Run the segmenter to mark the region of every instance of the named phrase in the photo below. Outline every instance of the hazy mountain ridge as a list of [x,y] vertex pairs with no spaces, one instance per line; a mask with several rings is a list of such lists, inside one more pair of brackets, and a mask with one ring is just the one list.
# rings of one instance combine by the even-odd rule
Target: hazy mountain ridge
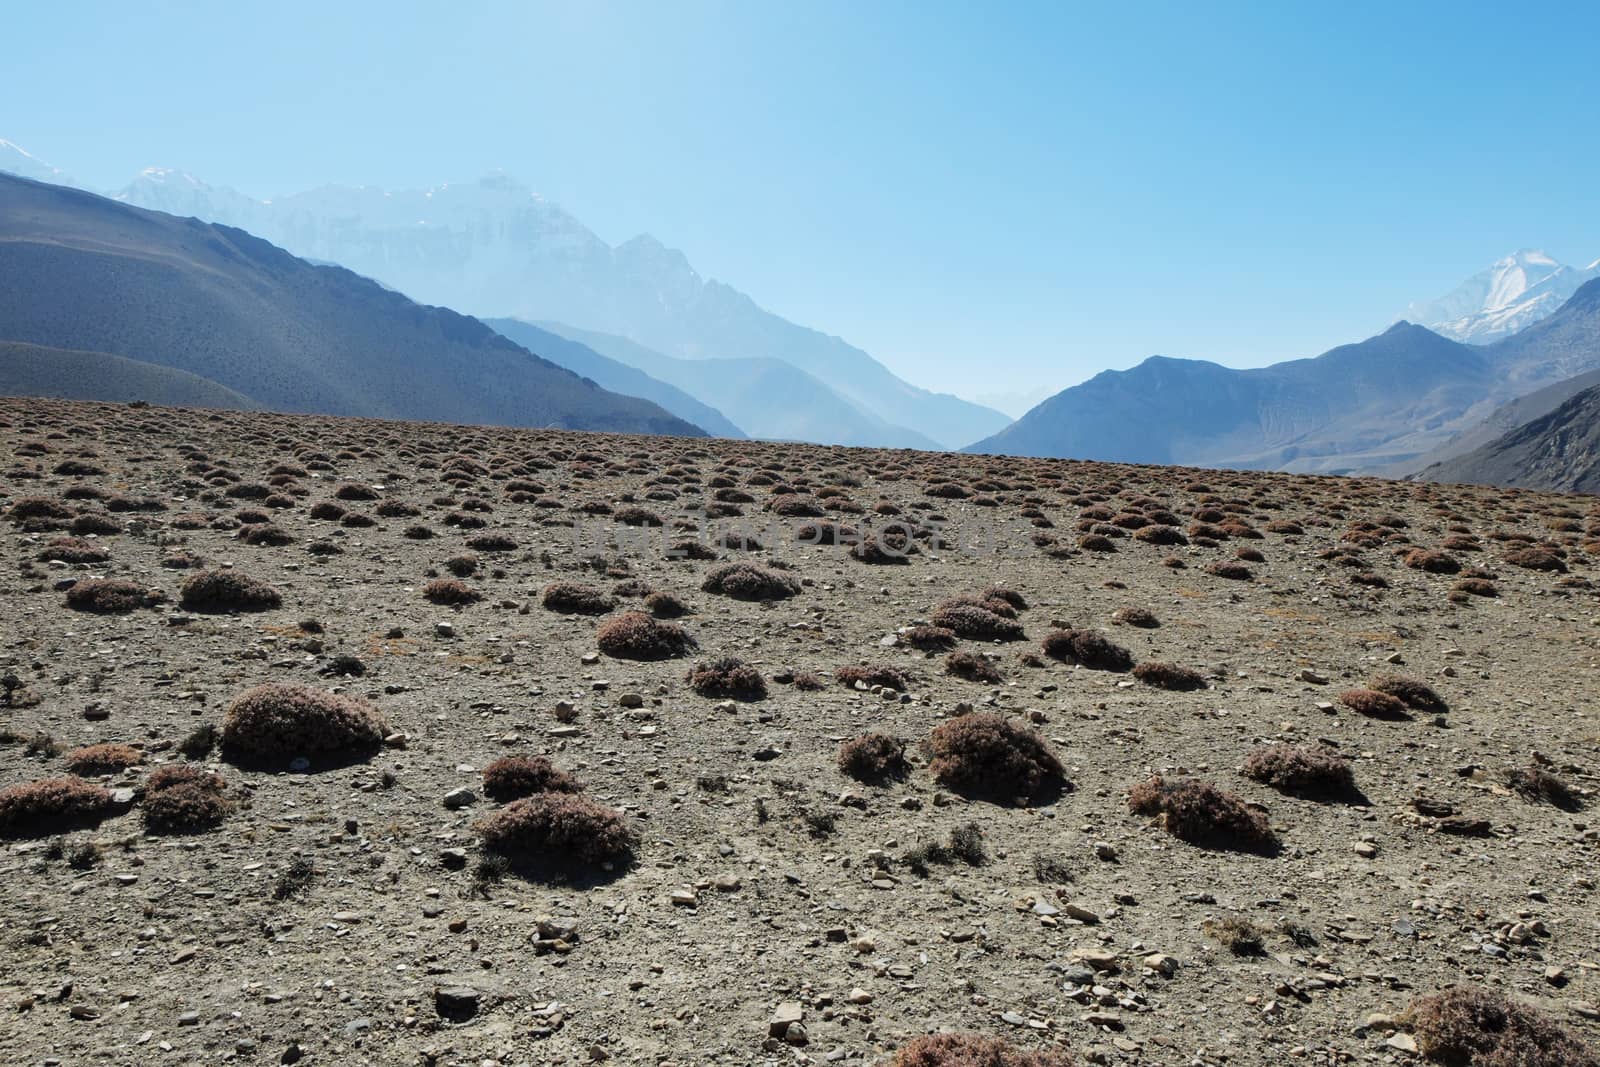
[[[783,361],[757,358],[693,360],[664,355],[627,338],[544,321],[538,327],[582,343],[589,348],[707,400],[742,425],[764,426],[763,436],[773,440],[828,441],[837,444],[939,450],[939,444],[915,431],[891,424],[851,403],[817,378]],[[518,336],[514,327],[506,326],[513,337]]]
[[261,406],[246,396],[210,380],[178,369],[100,352],[91,352],[51,348],[18,342],[0,341],[0,395],[50,397],[62,399],[121,402],[142,401],[163,406],[255,410]]
[[[260,202],[171,170],[148,169],[118,194],[118,199],[150,208],[225,222],[259,234],[305,257],[339,263],[418,298],[479,315],[564,323],[628,338],[670,356],[691,359],[766,358],[782,360],[813,376],[885,424],[916,430],[922,438],[954,447],[1002,428],[1011,421],[1003,413],[906,383],[865,352],[833,336],[786,321],[730,285],[702,278],[681,253],[644,234],[612,248],[570,215],[505,175],[411,192],[330,186]],[[743,426],[750,434],[782,436],[769,427]]]
[[[1592,385],[1566,398],[1555,408],[1485,444],[1446,461],[1428,466],[1414,476],[1419,480],[1512,486],[1567,492],[1600,493],[1600,385]],[[1598,375],[1585,375],[1592,380]]]
[[245,231],[137,208],[75,189],[0,175],[0,339],[65,350],[105,353],[186,371],[276,410],[699,436],[705,432],[646,401],[618,396],[513,344],[475,320],[442,308],[421,306],[343,268],[316,267]]

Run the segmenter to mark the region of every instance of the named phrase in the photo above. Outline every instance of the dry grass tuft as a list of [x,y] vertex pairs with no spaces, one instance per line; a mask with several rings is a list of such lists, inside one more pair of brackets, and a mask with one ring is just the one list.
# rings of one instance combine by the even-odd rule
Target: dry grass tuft
[[1545,1014],[1482,987],[1457,985],[1415,1000],[1405,1012],[1420,1052],[1431,1061],[1453,1067],[1600,1067],[1600,1057]]

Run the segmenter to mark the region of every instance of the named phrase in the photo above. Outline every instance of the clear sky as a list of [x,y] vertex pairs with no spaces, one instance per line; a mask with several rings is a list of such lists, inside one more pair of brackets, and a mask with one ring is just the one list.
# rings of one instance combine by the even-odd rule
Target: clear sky
[[1519,246],[1582,265],[1600,256],[1600,4],[1423,3],[1106,4],[760,0],[536,3],[260,2],[223,3],[22,3],[7,10],[0,78],[0,134],[96,188],[117,188],[145,165],[171,166],[261,196],[331,182],[420,187],[503,169],[527,181],[614,243],[647,231],[779,314],[856,342],[916,383],[963,393],[1059,387],[1158,352],[1246,366],[1306,355],[1382,330],[1410,300],[1434,297]]

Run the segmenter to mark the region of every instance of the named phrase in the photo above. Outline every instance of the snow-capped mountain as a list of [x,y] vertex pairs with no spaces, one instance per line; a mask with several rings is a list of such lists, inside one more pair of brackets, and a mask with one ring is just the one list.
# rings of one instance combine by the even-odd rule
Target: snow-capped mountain
[[38,159],[17,145],[4,139],[0,139],[0,172],[10,173],[29,179],[63,185],[76,185],[74,181],[62,171]]
[[1459,341],[1482,344],[1510,335],[1552,314],[1586,282],[1600,276],[1600,259],[1583,269],[1563,265],[1540,250],[1524,249],[1495,263],[1492,267],[1473,276],[1438,300],[1411,304],[1402,317],[1422,324],[1444,336]]
[[[147,169],[116,196],[129,204],[243,228],[309,260],[340,264],[422,301],[475,315],[561,322],[627,338],[662,353],[685,359],[769,358],[788,363],[824,382],[850,405],[944,447],[956,447],[997,431],[1011,421],[997,410],[909,385],[867,354],[842,340],[783,320],[731,286],[700,276],[682,253],[645,234],[612,247],[565,211],[504,174],[422,190],[388,191],[372,187],[327,186],[261,202],[173,170]],[[763,427],[744,427],[760,437]]]

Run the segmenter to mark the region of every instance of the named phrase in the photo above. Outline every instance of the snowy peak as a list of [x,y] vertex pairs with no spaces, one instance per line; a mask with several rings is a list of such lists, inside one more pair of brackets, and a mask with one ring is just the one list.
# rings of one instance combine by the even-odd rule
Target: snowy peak
[[1564,265],[1539,249],[1523,249],[1496,262],[1435,301],[1411,304],[1404,316],[1454,340],[1483,344],[1511,334],[1554,313],[1582,284],[1600,275],[1600,259],[1582,269]]
[[0,139],[0,172],[10,173],[33,180],[65,185],[77,185],[70,177],[60,170],[35,157],[20,146],[4,139]]

